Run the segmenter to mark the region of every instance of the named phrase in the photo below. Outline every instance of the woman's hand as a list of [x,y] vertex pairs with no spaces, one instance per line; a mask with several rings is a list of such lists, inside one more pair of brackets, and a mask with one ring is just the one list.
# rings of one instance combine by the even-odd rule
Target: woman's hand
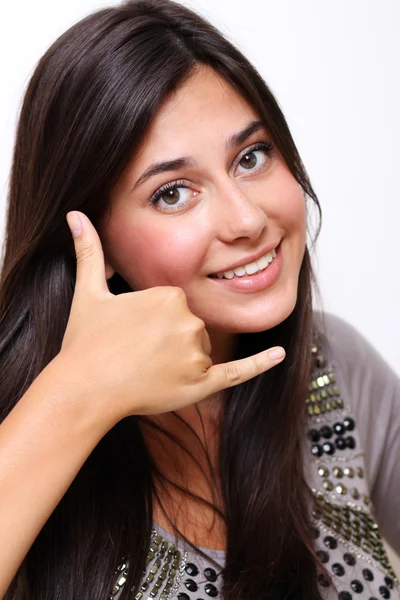
[[190,312],[183,289],[176,287],[154,287],[141,291],[113,295],[108,289],[105,271],[104,256],[100,239],[96,230],[86,215],[73,210],[66,219],[73,230],[73,218],[80,217],[82,233],[73,235],[77,262],[76,284],[70,314],[58,359],[64,360],[70,376],[84,388],[85,397],[93,398],[103,414],[107,414],[112,424],[131,414],[158,414],[178,409],[197,402],[228,387],[236,385],[262,373],[280,362],[286,354],[281,348],[281,358],[271,358],[269,349],[248,358],[212,366],[210,341],[203,321]]

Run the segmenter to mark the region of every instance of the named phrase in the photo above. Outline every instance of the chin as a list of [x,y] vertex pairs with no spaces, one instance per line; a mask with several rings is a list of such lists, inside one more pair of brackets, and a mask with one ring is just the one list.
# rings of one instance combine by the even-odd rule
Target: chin
[[273,303],[265,302],[263,307],[256,310],[248,311],[243,307],[239,310],[232,311],[224,310],[224,319],[214,320],[204,319],[207,324],[214,329],[228,333],[253,333],[265,331],[273,328],[281,323],[290,316],[296,306],[297,298],[297,294],[292,294],[290,298],[286,294],[284,299],[278,300]]

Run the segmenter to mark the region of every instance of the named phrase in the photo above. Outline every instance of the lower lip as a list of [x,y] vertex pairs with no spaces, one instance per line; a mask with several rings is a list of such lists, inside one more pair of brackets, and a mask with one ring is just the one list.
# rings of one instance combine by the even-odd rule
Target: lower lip
[[253,275],[245,276],[241,277],[235,276],[231,279],[209,277],[211,281],[223,286],[225,288],[229,290],[245,293],[251,293],[263,290],[273,285],[281,275],[283,264],[281,244],[276,248],[276,256],[266,269]]

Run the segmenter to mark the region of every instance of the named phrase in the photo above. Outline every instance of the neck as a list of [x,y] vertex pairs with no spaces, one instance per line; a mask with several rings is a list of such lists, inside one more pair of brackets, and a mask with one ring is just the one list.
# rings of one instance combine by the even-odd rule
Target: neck
[[[194,404],[174,412],[147,417],[177,438],[189,454],[164,434],[160,434],[149,425],[142,422],[141,427],[147,448],[158,469],[170,481],[222,510],[222,504],[218,471],[219,437],[219,427],[222,404],[224,400],[224,390],[205,398]],[[164,514],[164,508],[172,520],[194,543],[221,549],[225,547],[223,522],[219,520],[216,528],[215,523],[215,512],[202,503],[195,502],[170,484],[160,486],[157,477],[154,483],[158,492],[158,499],[154,497],[153,520],[169,531],[169,524]],[[211,358],[213,366],[232,360],[237,337],[208,330],[212,347]],[[212,530],[215,537],[208,542],[197,538],[198,527],[209,536]]]

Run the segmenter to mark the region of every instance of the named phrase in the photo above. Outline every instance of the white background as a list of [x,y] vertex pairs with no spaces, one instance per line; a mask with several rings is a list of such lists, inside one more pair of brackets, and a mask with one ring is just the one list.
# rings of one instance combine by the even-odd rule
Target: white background
[[[400,375],[400,280],[398,264],[400,256],[400,198],[399,187],[400,165],[400,3],[396,0],[336,0],[332,2],[313,0],[190,0],[185,3],[204,14],[235,42],[257,66],[281,106],[323,209],[323,227],[317,250],[318,256],[317,271],[322,289],[325,309],[347,319],[366,336]],[[77,20],[93,10],[114,3],[95,0],[70,0],[66,2],[20,0],[16,3],[6,2],[1,11],[0,44],[2,90],[0,97],[0,235],[3,240],[6,193],[17,113],[25,86],[36,63],[52,41]]]

